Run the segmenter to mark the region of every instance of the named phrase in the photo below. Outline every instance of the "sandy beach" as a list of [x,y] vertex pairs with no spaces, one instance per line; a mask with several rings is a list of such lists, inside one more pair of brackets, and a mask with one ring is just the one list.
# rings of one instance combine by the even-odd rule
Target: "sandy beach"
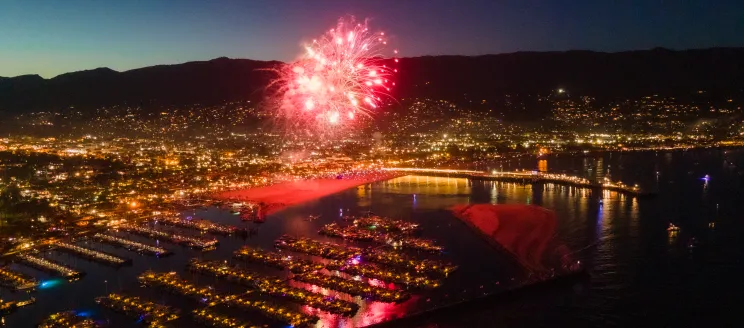
[[238,200],[259,203],[264,203],[266,206],[266,214],[271,214],[290,206],[299,204],[310,201],[348,189],[374,182],[388,180],[400,176],[400,174],[388,172],[379,172],[360,175],[345,176],[341,179],[314,179],[274,184],[269,186],[229,191],[214,195],[218,198],[226,200]]

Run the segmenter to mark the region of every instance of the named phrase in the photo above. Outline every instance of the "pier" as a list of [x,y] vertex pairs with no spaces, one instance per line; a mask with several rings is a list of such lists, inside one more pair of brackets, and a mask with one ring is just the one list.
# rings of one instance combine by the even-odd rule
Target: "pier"
[[2,267],[0,270],[0,285],[7,288],[17,291],[31,289],[33,289],[39,286],[39,281],[34,278],[19,272],[14,271],[6,267]]
[[121,266],[131,264],[132,260],[119,257],[99,251],[78,246],[70,243],[60,241],[56,241],[52,243],[56,250],[57,250],[79,256],[89,260],[114,266]]
[[172,252],[163,248],[132,241],[127,239],[100,233],[97,233],[92,236],[93,240],[103,243],[125,248],[131,251],[161,257],[159,256],[164,256],[171,255]]
[[70,280],[79,278],[85,274],[75,270],[52,260],[34,256],[28,253],[17,255],[18,260],[23,264],[43,271],[63,277]]
[[180,235],[157,230],[151,228],[129,224],[117,226],[120,230],[139,235],[149,238],[159,240],[163,240],[184,246],[205,250],[216,247],[219,243],[217,239],[210,239]]
[[608,180],[598,181],[591,181],[584,178],[562,174],[547,173],[534,171],[498,172],[492,172],[490,173],[482,171],[447,169],[413,168],[394,168],[384,168],[383,170],[387,171],[405,173],[416,175],[455,177],[465,178],[476,180],[496,181],[511,182],[523,184],[557,184],[585,188],[603,190],[609,190],[635,196],[654,196],[655,193],[642,190],[636,185],[633,186],[624,184],[621,182],[612,182]]

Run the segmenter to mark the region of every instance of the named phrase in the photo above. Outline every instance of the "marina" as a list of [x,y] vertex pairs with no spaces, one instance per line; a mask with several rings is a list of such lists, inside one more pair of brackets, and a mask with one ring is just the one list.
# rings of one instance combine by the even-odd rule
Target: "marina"
[[359,310],[358,304],[316,293],[303,289],[291,287],[285,282],[280,283],[265,281],[259,281],[255,287],[259,292],[278,298],[287,299],[296,303],[332,313],[341,315],[347,317],[351,317]]
[[215,305],[224,301],[229,298],[227,295],[222,295],[218,293],[210,286],[200,287],[186,280],[179,277],[176,272],[160,273],[148,271],[138,276],[138,279],[142,285],[156,287],[174,294],[188,297],[211,306]]
[[458,266],[436,260],[428,259],[421,259],[413,258],[409,256],[386,250],[369,248],[371,249],[365,249],[362,258],[367,261],[399,268],[413,270],[417,272],[434,274],[446,276],[456,270]]
[[297,327],[306,327],[318,321],[320,317],[290,310],[285,307],[264,301],[258,300],[251,300],[244,296],[231,299],[225,304],[261,314],[265,316],[291,325]]
[[39,257],[26,253],[17,255],[17,259],[23,264],[46,272],[60,276],[69,280],[74,280],[82,277],[84,273],[75,270],[57,262],[52,260]]
[[52,244],[56,250],[76,255],[89,260],[114,266],[121,266],[131,264],[131,259],[126,259],[102,252],[61,241],[57,241]]
[[33,289],[39,286],[39,281],[35,278],[20,272],[14,271],[7,267],[0,267],[0,285],[6,288],[17,291]]
[[398,290],[394,290],[373,286],[365,282],[353,280],[349,280],[334,276],[323,275],[318,273],[304,273],[306,274],[295,275],[292,279],[298,281],[342,292],[350,295],[359,296],[373,300],[384,302],[401,302],[409,298],[410,294],[406,292]]
[[145,254],[156,256],[158,257],[170,255],[173,253],[168,250],[161,247],[153,246],[133,241],[123,238],[101,233],[95,233],[91,238],[95,241],[112,245],[125,248],[132,251]]
[[4,315],[9,314],[21,308],[35,303],[36,299],[34,297],[21,301],[4,301],[0,298],[0,315]]
[[249,232],[245,229],[242,229],[235,226],[216,223],[206,220],[191,217],[183,218],[167,216],[153,218],[152,221],[156,224],[161,224],[190,229],[214,234],[223,235],[240,234],[245,235]]
[[297,258],[293,258],[291,255],[281,254],[277,252],[269,252],[247,246],[245,246],[234,252],[234,258],[259,263],[281,269],[286,269],[293,273],[301,273],[320,270],[324,268],[323,264]]
[[368,263],[349,263],[341,261],[332,261],[326,266],[328,270],[334,270],[354,276],[359,276],[377,279],[387,282],[418,288],[435,288],[441,285],[441,280],[431,278],[421,275],[416,275],[409,272],[387,269]]
[[98,328],[103,326],[97,324],[94,320],[85,317],[78,314],[74,311],[67,311],[63,312],[54,313],[50,315],[38,324],[37,328]]
[[469,170],[443,169],[415,168],[384,168],[386,171],[428,176],[444,176],[459,177],[478,180],[509,182],[514,182],[524,184],[554,184],[572,186],[584,188],[615,191],[634,196],[652,196],[656,193],[643,190],[637,185],[627,185],[620,182],[613,182],[608,179],[594,181],[584,178],[565,174],[561,174],[533,171],[499,172],[489,172]]
[[157,240],[163,240],[184,246],[199,249],[206,250],[215,248],[220,242],[216,239],[211,239],[174,234],[150,228],[145,226],[141,226],[130,224],[123,225],[119,225],[118,229],[123,231]]
[[236,318],[218,314],[214,311],[207,308],[192,310],[192,316],[195,321],[208,327],[219,328],[260,328],[256,326]]
[[179,318],[179,311],[170,307],[144,300],[139,297],[133,296],[129,296],[113,293],[106,296],[98,297],[95,301],[101,306],[136,318],[140,318],[145,323],[158,325],[167,322],[175,320]]
[[316,241],[316,240],[304,237],[295,238],[288,235],[282,235],[275,243],[275,247],[316,256],[332,259],[340,259],[344,260],[360,254],[362,252],[361,248],[353,247],[343,247],[339,245],[330,243]]

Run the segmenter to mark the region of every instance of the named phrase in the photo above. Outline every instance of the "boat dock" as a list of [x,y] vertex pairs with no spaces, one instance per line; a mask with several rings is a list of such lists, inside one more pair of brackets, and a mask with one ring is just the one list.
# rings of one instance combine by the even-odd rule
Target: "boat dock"
[[155,223],[196,230],[213,234],[223,235],[240,234],[247,234],[248,230],[239,228],[235,226],[221,224],[212,222],[208,220],[198,219],[184,219],[176,217],[161,217],[152,219]]
[[75,255],[89,260],[114,266],[121,266],[131,264],[132,260],[105,253],[100,251],[78,246],[74,244],[60,241],[57,241],[52,244],[55,248],[57,250]]
[[67,279],[76,279],[81,277],[84,273],[75,270],[55,261],[35,256],[27,253],[17,255],[17,259],[23,264],[33,268],[63,277]]
[[0,270],[0,285],[7,288],[17,291],[33,289],[39,286],[39,281],[32,277],[24,274],[20,272],[14,271],[6,267],[2,267]]
[[101,233],[97,233],[92,236],[92,239],[98,242],[109,244],[114,246],[121,247],[125,248],[131,251],[160,257],[163,256],[171,255],[172,252],[163,248],[149,245],[133,241],[123,238]]

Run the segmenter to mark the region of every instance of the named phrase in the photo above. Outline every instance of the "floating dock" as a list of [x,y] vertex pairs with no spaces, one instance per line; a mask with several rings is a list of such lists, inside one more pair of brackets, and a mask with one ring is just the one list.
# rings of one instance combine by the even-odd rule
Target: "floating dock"
[[163,248],[132,241],[125,238],[118,237],[105,234],[97,233],[92,236],[92,239],[98,242],[109,244],[114,246],[121,247],[125,248],[131,251],[160,257],[163,256],[171,255],[172,252]]
[[20,263],[37,269],[69,279],[76,279],[82,277],[84,273],[75,270],[55,261],[32,255],[27,253],[28,254],[20,254],[16,256]]
[[6,267],[2,267],[0,270],[0,285],[9,289],[17,291],[24,290],[33,289],[39,286],[39,281],[32,277],[22,273],[18,272]]
[[132,260],[119,257],[110,254],[95,250],[75,245],[67,242],[57,241],[52,244],[56,250],[63,252],[72,254],[93,261],[114,266],[122,266],[131,264]]

